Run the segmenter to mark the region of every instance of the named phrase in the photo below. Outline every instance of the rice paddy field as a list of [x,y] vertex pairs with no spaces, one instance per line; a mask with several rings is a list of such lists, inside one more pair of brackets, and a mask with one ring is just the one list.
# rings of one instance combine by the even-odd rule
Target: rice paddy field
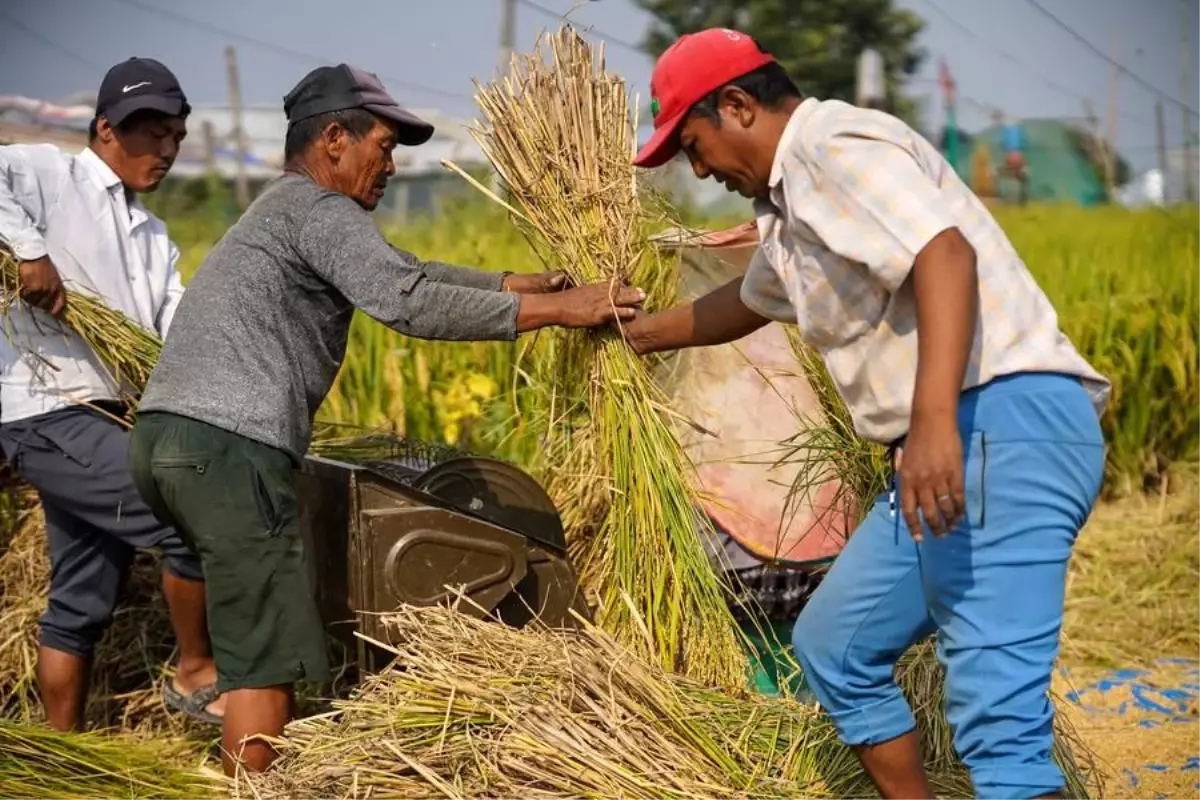
[[[1059,324],[1085,357],[1114,383],[1113,397],[1102,423],[1110,447],[1108,493],[1115,497],[1158,488],[1174,463],[1196,461],[1200,439],[1200,379],[1197,374],[1197,322],[1200,315],[1200,217],[1195,209],[1131,211],[1113,208],[1000,207],[994,213],[1059,313]],[[415,437],[467,445],[530,464],[538,459],[538,442],[522,435],[539,393],[530,391],[531,372],[519,366],[534,363],[546,337],[525,337],[515,343],[434,343],[404,338],[360,314],[354,324],[345,365],[321,413],[325,419],[372,427],[389,427]],[[497,206],[475,201],[453,204],[434,221],[387,233],[395,243],[425,258],[495,270],[534,271],[544,268],[537,253]],[[207,225],[182,223],[171,226],[184,249],[183,270],[194,270],[213,241]],[[711,220],[712,227],[743,220]]]

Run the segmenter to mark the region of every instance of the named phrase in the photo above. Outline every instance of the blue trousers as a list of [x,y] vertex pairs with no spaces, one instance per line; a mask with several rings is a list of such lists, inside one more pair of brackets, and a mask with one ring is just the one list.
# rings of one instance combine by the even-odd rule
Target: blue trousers
[[1061,375],[1027,373],[1003,378],[962,394],[958,417],[965,458],[966,520],[942,540],[926,531],[923,544],[914,543],[898,506],[892,511],[887,494],[879,498],[797,620],[792,641],[810,687],[849,745],[879,744],[914,730],[916,721],[892,676],[897,659],[915,642],[937,632],[937,654],[946,672],[946,711],[957,752],[969,768],[978,797],[1029,798],[1062,789],[1065,779],[1051,758],[1053,710],[1048,695],[1062,621],[1067,567],[1072,547],[1098,496],[1104,469],[1104,443],[1092,402],[1078,381]]

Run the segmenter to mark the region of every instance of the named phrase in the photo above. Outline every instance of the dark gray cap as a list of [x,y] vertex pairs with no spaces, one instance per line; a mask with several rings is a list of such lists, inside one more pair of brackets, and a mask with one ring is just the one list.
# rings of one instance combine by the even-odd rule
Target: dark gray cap
[[320,67],[307,74],[284,98],[284,110],[290,125],[301,120],[322,114],[356,108],[361,108],[396,124],[398,143],[410,146],[423,144],[430,139],[434,131],[433,126],[400,106],[387,92],[377,76],[343,63],[333,67]]

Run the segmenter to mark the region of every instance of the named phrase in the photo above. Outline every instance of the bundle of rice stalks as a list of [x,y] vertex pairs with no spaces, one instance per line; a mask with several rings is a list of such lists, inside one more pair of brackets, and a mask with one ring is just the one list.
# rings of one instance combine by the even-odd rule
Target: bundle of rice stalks
[[[162,342],[157,333],[146,329],[119,311],[113,309],[91,294],[68,289],[66,309],[62,318],[64,324],[83,338],[108,371],[110,378],[131,407],[135,404],[161,353]],[[13,304],[20,302],[20,279],[18,263],[7,249],[0,245],[0,313],[6,316],[5,332],[13,346],[20,349],[21,344],[8,317]]]
[[[533,379],[548,396],[546,480],[568,527],[583,578],[599,604],[599,623],[642,657],[716,685],[744,685],[748,664],[720,579],[710,565],[700,537],[692,469],[673,433],[666,398],[651,376],[647,364],[635,356],[617,333],[552,332],[553,343],[540,355]],[[505,184],[508,201],[500,199],[460,169],[459,173],[508,208],[548,266],[563,268],[577,284],[628,281],[647,290],[649,307],[673,297],[678,271],[660,262],[646,235],[647,211],[640,198],[631,162],[637,138],[623,80],[605,71],[602,49],[595,53],[579,35],[566,26],[543,40],[533,54],[514,59],[509,77],[481,87],[476,97],[485,119],[472,132]]]
[[[817,399],[819,414],[808,415],[797,412],[797,433],[781,444],[780,462],[795,464],[798,468],[789,495],[789,507],[812,507],[820,514],[832,513],[856,523],[867,513],[874,498],[886,488],[891,471],[885,447],[858,436],[848,407],[836,387],[820,354],[801,340],[796,328],[788,328],[787,333],[799,365]],[[832,481],[836,482],[837,492],[820,508],[816,502],[817,491]]]
[[[283,757],[271,773],[239,777],[235,794],[254,797],[533,798],[690,798],[861,797],[875,794],[852,752],[838,743],[829,719],[813,707],[790,700],[713,689],[638,659],[606,633],[589,625],[579,633],[511,628],[474,619],[445,608],[406,608],[390,619],[396,631],[395,667],[368,680],[357,695],[328,714],[292,723],[279,747]],[[928,653],[918,654],[901,676],[924,726],[941,697]],[[927,764],[936,789],[945,796],[966,797],[973,793],[964,770],[948,751],[935,748]],[[944,720],[931,741],[946,737]]]
[[179,747],[159,741],[112,737],[101,732],[74,734],[54,732],[42,727],[0,719],[0,796],[32,800],[76,798],[212,798],[222,795],[223,782],[214,772],[186,766],[188,754]]

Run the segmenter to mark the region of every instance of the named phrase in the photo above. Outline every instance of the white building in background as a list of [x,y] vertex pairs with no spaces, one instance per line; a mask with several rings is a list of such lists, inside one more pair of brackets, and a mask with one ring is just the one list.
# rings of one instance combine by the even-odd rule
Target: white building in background
[[1195,150],[1189,152],[1183,148],[1177,148],[1166,152],[1166,174],[1159,168],[1151,169],[1134,177],[1125,185],[1116,189],[1116,201],[1127,207],[1135,207],[1151,205],[1159,206],[1186,201],[1188,191],[1187,176],[1191,173],[1193,192],[1200,191],[1200,171]]
[[1115,190],[1115,200],[1125,207],[1134,208],[1148,205],[1161,206],[1165,204],[1164,178],[1162,172],[1158,169],[1152,169],[1136,176],[1127,183]]
[[[466,123],[435,110],[413,109],[415,113],[435,125],[435,134],[428,143],[416,148],[399,147],[395,151],[396,174],[376,213],[390,222],[404,223],[413,215],[435,213],[439,200],[468,188],[462,178],[446,170],[441,163],[443,159],[453,161],[467,170],[487,166],[483,153],[466,129]],[[222,177],[232,181],[237,169],[237,151],[232,114],[228,106],[206,106],[195,106],[189,120],[190,135],[173,172],[177,177],[198,177],[205,172],[205,127],[211,130],[215,168]],[[247,151],[245,170],[250,181],[261,183],[279,174],[282,168],[287,122],[281,106],[251,106],[243,108],[242,121]]]
[[[442,160],[449,160],[468,170],[487,169],[486,158],[466,128],[467,123],[436,110],[414,109],[416,113],[436,126],[433,138],[421,147],[395,149],[396,174],[377,212],[385,221],[403,223],[414,215],[435,213],[440,199],[469,189],[464,179],[442,167]],[[0,96],[0,142],[48,142],[71,151],[86,146],[86,130],[94,112],[94,98],[82,92],[58,103],[17,96]],[[201,178],[209,168],[207,139],[211,137],[211,168],[224,180],[232,181],[237,174],[238,154],[231,109],[222,105],[196,105],[188,120],[189,135],[171,173],[171,180]],[[287,123],[280,105],[243,107],[242,124],[247,146],[242,168],[254,192],[281,172]]]

